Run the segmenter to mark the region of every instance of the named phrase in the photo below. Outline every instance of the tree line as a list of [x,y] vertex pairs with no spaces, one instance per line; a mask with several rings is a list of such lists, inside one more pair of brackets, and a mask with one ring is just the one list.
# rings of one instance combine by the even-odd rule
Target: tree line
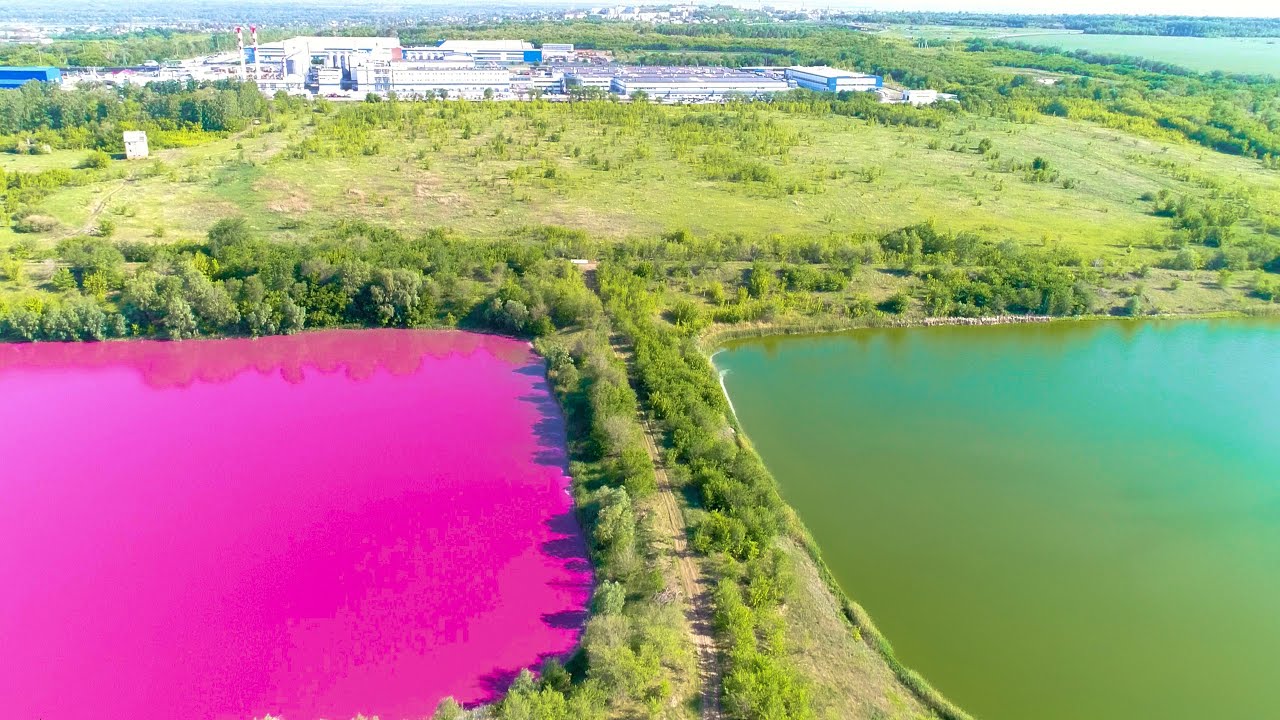
[[129,84],[112,87],[99,86],[64,89],[60,86],[35,82],[27,83],[15,90],[0,91],[0,135],[10,152],[38,151],[41,146],[56,148],[95,148],[116,152],[123,149],[120,133],[128,129],[150,130],[158,136],[150,140],[153,146],[165,147],[166,132],[183,131],[202,133],[223,134],[241,130],[254,120],[270,120],[274,113],[286,107],[293,107],[300,101],[280,98],[274,100],[265,98],[254,83],[228,80],[209,82],[162,81],[141,86]]
[[[96,340],[122,336],[179,339],[206,336],[287,334],[305,329],[352,325],[378,327],[460,325],[528,336],[542,335],[578,321],[589,309],[589,293],[576,282],[566,263],[552,260],[537,248],[513,243],[480,243],[434,234],[411,242],[397,232],[360,222],[341,223],[304,243],[285,246],[257,236],[240,217],[215,222],[204,243],[115,244],[103,237],[74,237],[60,243],[54,254],[73,281],[67,286],[20,297],[3,310],[3,333],[13,340]],[[17,269],[33,252],[22,245],[6,252],[8,266]]]
[[1203,75],[1138,59],[1119,58],[974,40],[967,44],[968,52],[982,55],[994,63],[1075,75],[1047,86],[1017,78],[997,96],[966,94],[966,108],[1006,115],[1021,104],[1036,113],[1082,119],[1147,137],[1190,140],[1219,152],[1256,158],[1275,168],[1280,154],[1280,81],[1267,78],[1252,79],[1229,77],[1221,74]]
[[[0,46],[0,65],[23,65],[67,67],[113,67],[136,66],[149,61],[162,62],[173,61],[235,49],[236,41],[230,32],[201,33],[165,28],[150,28],[122,34],[106,33],[79,33],[63,36],[47,45],[12,44]],[[263,42],[274,41],[287,36],[284,30],[264,28],[260,34]]]

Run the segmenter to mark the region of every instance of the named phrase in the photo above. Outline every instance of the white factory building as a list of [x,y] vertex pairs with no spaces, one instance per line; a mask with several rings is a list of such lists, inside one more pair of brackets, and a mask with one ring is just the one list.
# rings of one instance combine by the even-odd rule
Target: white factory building
[[[430,95],[454,98],[479,98],[489,95],[506,99],[542,94],[558,95],[584,88],[631,97],[641,93],[658,102],[712,102],[734,97],[762,97],[800,87],[823,91],[872,90],[887,91],[880,77],[827,67],[774,67],[749,69],[669,67],[629,67],[613,65],[575,65],[576,47],[567,43],[544,43],[540,48],[525,40],[443,40],[434,45],[404,48],[396,37],[348,37],[302,36],[245,49],[247,77],[257,79],[264,92],[312,93],[340,99],[357,98],[369,93],[410,98]],[[900,98],[885,98],[886,102],[926,104],[942,97],[930,97],[927,91],[911,91]]]
[[815,66],[801,67],[788,67],[784,72],[787,80],[795,83],[798,87],[823,92],[864,91],[873,91],[884,85],[881,76],[865,74],[824,66]]
[[[457,97],[481,96],[486,88],[498,93],[509,93],[511,89],[510,73],[503,68],[483,69],[477,66],[542,62],[542,52],[528,42],[519,40],[447,40],[431,47],[403,48],[396,37],[349,37],[299,36],[282,41],[245,48],[246,76],[257,79],[264,91],[301,91],[305,88],[317,94],[339,96],[348,91],[385,93],[392,92],[405,96],[443,91]],[[551,49],[556,58],[572,58],[572,45],[559,45]]]
[[789,85],[785,81],[753,75],[702,75],[690,74],[668,75],[618,75],[611,80],[611,91],[628,97],[640,92],[655,100],[678,102],[701,100],[717,100],[732,96],[758,96],[788,91]]
[[401,48],[401,60],[408,62],[430,62],[434,64],[452,63],[460,67],[475,67],[475,59],[469,55],[442,51],[435,47],[425,48],[409,48]]
[[512,73],[506,68],[480,68],[473,66],[461,66],[452,62],[430,63],[399,62],[395,63],[370,63],[353,68],[350,73],[351,86],[359,92],[385,94],[393,92],[398,96],[406,97],[444,94],[445,97],[476,99],[483,97],[487,89],[494,94],[507,95],[512,92]]
[[531,62],[541,62],[543,56],[531,43],[521,40],[444,40],[435,47],[438,51],[470,55],[479,63],[516,64]]
[[543,43],[540,48],[542,55],[542,61],[546,62],[559,61],[572,61],[575,57],[575,49],[573,44],[561,43]]
[[932,104],[936,102],[939,98],[939,94],[936,90],[926,89],[907,89],[902,92],[903,102],[916,106]]
[[342,68],[357,60],[391,61],[399,58],[400,45],[397,37],[346,37],[300,36],[278,42],[263,44],[255,48],[246,48],[246,57],[251,77],[256,67],[273,76],[295,76],[301,78],[314,66]]
[[940,92],[930,89],[900,89],[884,87],[876,90],[881,102],[895,104],[909,104],[915,106],[931,105],[941,101],[950,102],[959,99],[956,95]]
[[615,67],[580,66],[565,69],[564,74],[564,83],[566,91],[571,88],[596,88],[606,92],[611,91],[613,79],[619,74],[619,69]]
[[545,68],[534,68],[524,72],[513,73],[511,77],[511,92],[517,95],[531,95],[535,93],[540,93],[546,95],[562,95],[565,91],[564,74],[560,69]]
[[306,85],[319,95],[340,95],[345,88],[345,72],[339,68],[334,68],[317,66],[310,69],[306,79]]

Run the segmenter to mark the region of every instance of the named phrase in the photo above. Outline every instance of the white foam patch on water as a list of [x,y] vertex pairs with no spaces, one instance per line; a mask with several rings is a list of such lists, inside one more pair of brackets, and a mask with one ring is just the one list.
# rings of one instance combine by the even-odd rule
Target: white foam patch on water
[[[718,377],[721,388],[726,400],[736,421],[737,418],[736,409],[734,406],[726,385],[725,378],[730,370],[716,368],[718,371]],[[715,368],[714,358],[725,350],[721,349],[712,354],[709,358],[709,360]]]

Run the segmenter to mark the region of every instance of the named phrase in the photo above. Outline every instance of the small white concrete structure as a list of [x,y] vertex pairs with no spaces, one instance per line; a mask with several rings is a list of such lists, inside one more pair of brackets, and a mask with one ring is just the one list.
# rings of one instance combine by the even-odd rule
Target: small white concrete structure
[[139,159],[146,159],[149,155],[149,150],[147,138],[145,131],[124,131],[123,136],[126,159],[130,160]]
[[939,99],[937,91],[928,89],[923,89],[913,90],[909,89],[904,91],[903,96],[903,102],[916,106],[933,104]]

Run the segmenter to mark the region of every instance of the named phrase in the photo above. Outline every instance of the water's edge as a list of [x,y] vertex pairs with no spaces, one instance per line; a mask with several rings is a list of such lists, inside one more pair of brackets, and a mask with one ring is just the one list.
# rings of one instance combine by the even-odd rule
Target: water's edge
[[[891,643],[879,629],[869,613],[844,590],[825,561],[816,541],[794,507],[786,502],[788,534],[802,547],[826,587],[837,601],[854,639],[864,642],[883,659],[900,682],[912,691],[927,708],[944,720],[977,720],[973,716],[955,704],[918,672],[910,668],[897,657]],[[929,327],[945,325],[980,324],[989,325],[1027,323],[1060,322],[1064,320],[1045,317],[1003,316],[984,323],[973,323],[967,318],[943,318],[936,322],[910,322],[871,325],[867,323],[844,325],[840,324],[774,323],[709,332],[698,338],[698,343],[722,390],[731,409],[730,422],[741,445],[757,456],[780,494],[781,488],[776,478],[756,449],[738,419],[724,380],[724,370],[715,365],[713,358],[729,342],[740,339],[830,334],[889,326],[904,327]]]

